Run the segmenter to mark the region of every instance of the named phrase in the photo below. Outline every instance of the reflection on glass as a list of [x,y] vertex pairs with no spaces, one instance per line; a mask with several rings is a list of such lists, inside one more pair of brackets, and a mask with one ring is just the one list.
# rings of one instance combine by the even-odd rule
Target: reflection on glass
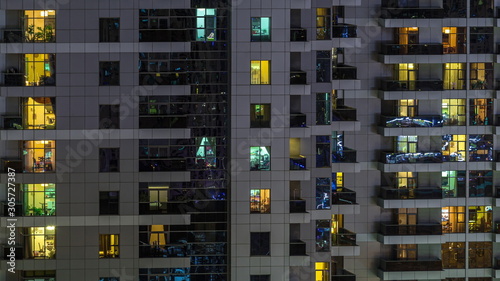
[[330,178],[316,178],[316,208],[317,210],[322,209],[330,209],[331,207],[331,199],[330,188],[331,190],[330,183]]
[[330,221],[328,220],[317,220],[316,223],[316,252],[330,252]]
[[466,176],[465,171],[442,171],[442,182],[441,187],[443,191],[443,197],[448,198],[461,197],[465,197]]
[[441,245],[441,255],[443,264],[443,268],[448,269],[456,269],[465,268],[465,255],[466,257],[465,248],[465,242],[447,242]]
[[215,147],[216,137],[198,137],[196,141],[197,145],[196,157],[196,161],[199,168],[216,168],[216,145]]
[[493,194],[493,171],[469,171],[469,197],[491,197]]
[[466,157],[466,135],[443,135],[442,138],[442,149],[441,149],[443,157],[443,161],[457,162],[461,162],[465,161]]
[[493,135],[469,135],[469,161],[493,161]]

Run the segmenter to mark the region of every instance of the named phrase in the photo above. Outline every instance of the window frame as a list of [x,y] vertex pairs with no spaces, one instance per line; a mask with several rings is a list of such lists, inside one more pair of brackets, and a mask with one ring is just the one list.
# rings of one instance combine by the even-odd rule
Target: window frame
[[[250,41],[253,42],[270,42],[272,37],[272,29],[271,31],[272,26],[271,17],[251,17],[250,21],[251,29],[251,36]],[[262,19],[268,19],[268,28],[267,30],[262,27],[263,26]],[[263,30],[267,31],[267,34],[263,34]],[[254,35],[257,34],[259,35]]]

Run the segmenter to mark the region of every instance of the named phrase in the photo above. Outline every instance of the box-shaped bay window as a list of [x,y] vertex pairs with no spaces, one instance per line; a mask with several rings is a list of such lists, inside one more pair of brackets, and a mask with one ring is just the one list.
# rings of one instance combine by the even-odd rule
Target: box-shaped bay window
[[43,97],[30,97],[28,98],[22,98],[22,109],[23,129],[55,129],[56,122],[55,105],[55,98]]
[[252,17],[251,20],[251,41],[254,42],[258,42],[271,41],[271,21],[269,17]]
[[51,183],[44,183],[40,184],[24,184],[22,188],[23,194],[23,215],[28,216],[50,216],[55,215],[56,207],[56,189],[55,184]]
[[24,141],[22,153],[23,157],[23,166],[24,172],[33,173],[47,172],[51,172],[55,171],[55,140],[36,140],[34,141]]
[[271,77],[270,70],[271,62],[268,60],[265,60],[261,61],[251,61],[251,84],[270,84]]
[[24,238],[24,257],[30,259],[54,259],[56,252],[56,231],[55,226],[47,226],[45,227],[28,227],[23,229],[22,235]]
[[262,146],[258,147],[250,147],[250,170],[255,171],[269,171],[270,169],[271,154],[269,146]]

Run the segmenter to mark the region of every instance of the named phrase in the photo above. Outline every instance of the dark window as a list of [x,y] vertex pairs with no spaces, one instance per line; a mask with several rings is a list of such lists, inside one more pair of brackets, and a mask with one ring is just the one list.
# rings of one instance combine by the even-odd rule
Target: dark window
[[475,54],[494,53],[494,31],[493,27],[470,27],[470,53]]
[[331,58],[331,52],[329,51],[316,51],[316,58],[317,56],[316,65],[316,82],[330,82],[331,80],[330,68],[331,68],[330,64]]
[[119,191],[102,191],[104,192],[99,192],[99,214],[102,215],[118,215],[119,213]]
[[250,255],[253,256],[269,256],[270,254],[270,232],[252,232],[251,234]]
[[270,126],[270,120],[271,116],[270,109],[270,104],[251,104],[250,115],[250,127],[253,128],[269,128]]
[[120,118],[119,109],[120,109],[119,105],[99,105],[99,129],[119,129],[120,127]]
[[120,40],[120,19],[118,18],[100,18],[99,21],[99,42],[119,42]]
[[270,275],[251,275],[250,277],[250,281],[270,281]]
[[100,148],[99,151],[99,172],[119,172],[119,148]]
[[99,281],[120,281],[120,278],[118,277],[99,277]]
[[117,61],[113,61],[111,62],[99,62],[99,85],[104,86],[120,85],[120,63]]

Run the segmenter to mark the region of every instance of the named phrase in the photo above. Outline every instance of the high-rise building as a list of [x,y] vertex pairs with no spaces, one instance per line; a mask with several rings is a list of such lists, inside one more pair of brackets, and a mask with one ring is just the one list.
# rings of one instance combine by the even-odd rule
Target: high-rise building
[[212,0],[23,0],[0,0],[0,171],[1,281],[151,281],[297,281],[414,280],[491,281],[500,276],[500,240],[498,199],[499,165],[497,129],[497,54],[499,0]]

